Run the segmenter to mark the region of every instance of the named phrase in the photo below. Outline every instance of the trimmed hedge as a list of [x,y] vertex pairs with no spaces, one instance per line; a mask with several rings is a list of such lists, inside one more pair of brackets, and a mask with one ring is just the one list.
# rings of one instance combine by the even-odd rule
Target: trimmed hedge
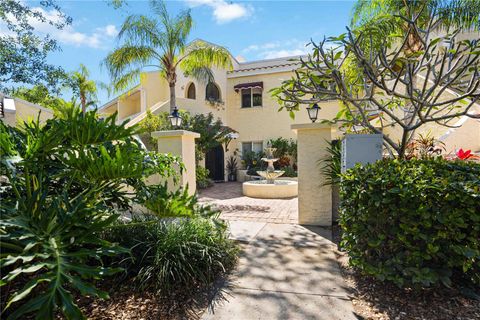
[[439,159],[402,161],[398,160],[383,160],[363,167],[357,166],[343,174],[340,188],[342,197],[340,223],[343,230],[342,246],[349,254],[351,264],[365,273],[377,277],[380,281],[389,280],[400,286],[433,286],[441,283],[448,286],[455,280],[467,281],[480,284],[480,164],[471,162],[451,162]]

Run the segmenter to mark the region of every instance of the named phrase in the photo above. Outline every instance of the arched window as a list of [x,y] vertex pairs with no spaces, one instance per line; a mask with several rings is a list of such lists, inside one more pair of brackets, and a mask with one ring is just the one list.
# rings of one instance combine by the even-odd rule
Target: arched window
[[188,86],[187,91],[187,98],[190,99],[196,99],[196,89],[194,83],[192,83]]
[[215,83],[211,82],[207,84],[206,89],[206,100],[213,101],[220,101],[220,93],[219,89]]

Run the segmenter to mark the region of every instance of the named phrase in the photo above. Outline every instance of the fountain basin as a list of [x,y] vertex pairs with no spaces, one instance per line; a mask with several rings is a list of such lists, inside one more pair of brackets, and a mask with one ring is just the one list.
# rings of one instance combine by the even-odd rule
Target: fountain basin
[[298,182],[291,180],[275,180],[274,183],[269,183],[265,180],[258,180],[254,181],[247,181],[242,184],[243,192],[244,195],[249,197],[256,198],[272,199],[279,198],[287,198],[296,197],[298,194]]

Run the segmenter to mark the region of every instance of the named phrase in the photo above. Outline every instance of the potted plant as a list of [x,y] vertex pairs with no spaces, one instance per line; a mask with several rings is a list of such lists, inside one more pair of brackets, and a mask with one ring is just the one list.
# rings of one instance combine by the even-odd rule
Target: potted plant
[[227,163],[228,181],[236,181],[237,179],[237,168],[238,170],[237,158],[235,155],[231,155],[228,160]]

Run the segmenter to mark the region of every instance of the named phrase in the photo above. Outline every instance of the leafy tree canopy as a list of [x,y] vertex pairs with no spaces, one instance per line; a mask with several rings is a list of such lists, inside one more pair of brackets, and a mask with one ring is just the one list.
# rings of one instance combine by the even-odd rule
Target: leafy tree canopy
[[[480,118],[475,112],[476,104],[480,99],[480,42],[473,40],[464,40],[458,36],[460,29],[438,36],[438,25],[435,21],[442,18],[433,11],[428,24],[424,27],[423,16],[419,13],[414,16],[396,14],[406,25],[399,34],[399,45],[391,46],[391,39],[383,38],[378,45],[372,45],[374,39],[378,39],[374,30],[366,29],[360,32],[352,30],[338,37],[327,39],[319,43],[312,43],[313,49],[310,55],[300,61],[301,65],[292,79],[284,81],[281,87],[273,90],[273,95],[277,97],[282,109],[286,108],[294,117],[294,112],[299,110],[301,105],[308,105],[327,100],[337,100],[341,102],[341,111],[332,119],[321,119],[328,123],[335,122],[346,130],[384,134],[384,143],[388,150],[402,158],[406,155],[407,147],[414,137],[419,128],[427,124],[455,127],[456,120],[462,116]],[[347,63],[353,64],[355,68],[344,68]],[[420,10],[426,10],[425,6]]]
[[[189,113],[184,111],[180,111],[183,119],[181,129],[192,131],[200,134],[200,138],[196,139],[196,151],[197,160],[201,160],[209,150],[227,141],[230,133],[236,132],[235,130],[223,125],[222,121],[219,118],[215,119],[213,113],[192,115]],[[149,148],[154,149],[156,148],[156,141],[150,138],[150,132],[161,130],[170,130],[174,129],[171,125],[168,117],[169,113],[165,112],[156,115],[147,110],[147,116],[139,124],[139,126],[143,132],[142,139]]]
[[[0,5],[0,19],[7,30],[0,31],[0,90],[7,90],[15,84],[41,84],[47,87],[59,89],[59,79],[64,79],[65,74],[62,68],[47,63],[48,54],[59,49],[57,42],[48,35],[42,36],[35,30],[34,23],[40,23],[47,24],[60,29],[71,23],[71,18],[64,14],[54,0],[48,0],[40,1],[38,7],[32,7],[23,1],[17,0],[1,0]],[[47,14],[46,10],[51,10],[54,14]]]
[[53,109],[58,105],[65,102],[63,99],[52,94],[46,86],[42,84],[38,84],[30,88],[24,86],[12,89],[11,94],[13,96],[35,104],[37,104],[46,108]]

